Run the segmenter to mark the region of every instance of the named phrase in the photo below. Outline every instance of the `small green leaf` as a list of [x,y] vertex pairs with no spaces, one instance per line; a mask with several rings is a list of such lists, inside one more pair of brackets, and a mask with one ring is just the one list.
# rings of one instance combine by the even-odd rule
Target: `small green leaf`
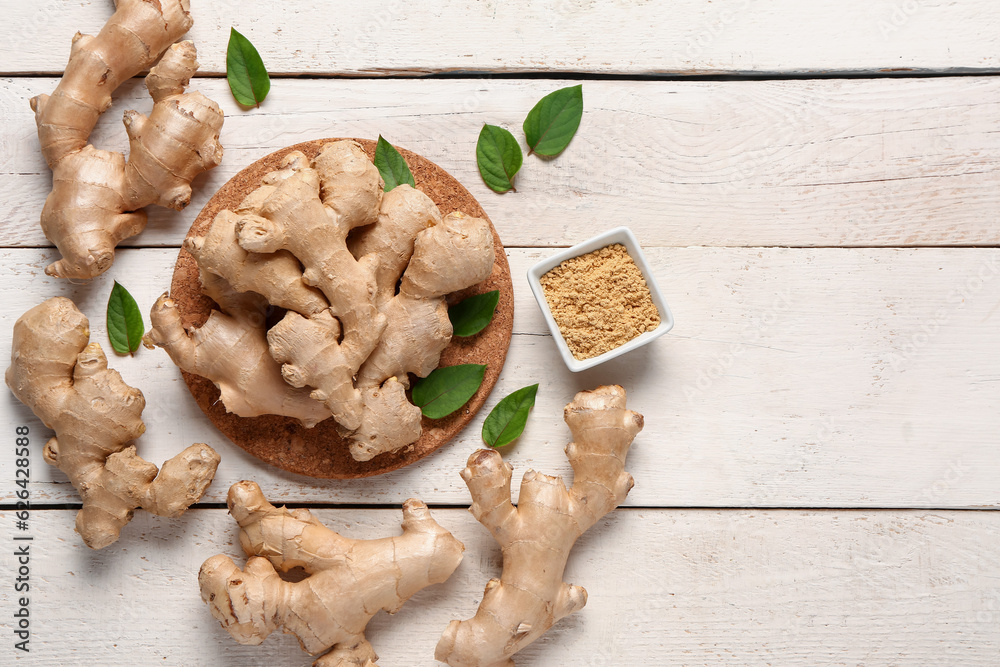
[[268,73],[257,50],[249,40],[232,27],[227,50],[227,77],[231,91],[237,102],[246,107],[257,106],[266,98],[270,88],[270,81]]
[[141,313],[133,297],[125,288],[115,281],[107,306],[107,326],[109,338],[113,349],[120,354],[134,354],[141,342],[144,332],[144,325]]
[[448,309],[448,315],[453,327],[453,335],[464,337],[475,335],[487,326],[492,319],[499,300],[499,289],[469,297]]
[[375,151],[374,162],[385,184],[384,191],[388,192],[399,185],[408,183],[412,188],[416,185],[413,176],[403,156],[388,142],[380,134]]
[[476,148],[478,168],[486,185],[496,192],[501,193],[511,190],[516,191],[513,184],[513,179],[523,163],[523,154],[517,141],[510,132],[497,126],[485,124],[480,133]]
[[525,427],[529,412],[534,405],[537,390],[539,385],[537,383],[518,390],[503,398],[493,409],[485,421],[482,430],[482,438],[487,445],[495,448],[507,445],[517,439],[522,433]]
[[481,385],[486,371],[486,365],[465,364],[454,366],[436,368],[427,377],[418,381],[413,388],[411,397],[414,404],[421,408],[424,416],[433,419],[440,419],[454,412],[464,405],[474,395]]
[[523,128],[529,148],[529,156],[532,152],[545,156],[555,156],[562,152],[568,145],[577,131],[582,117],[583,107],[582,84],[557,90],[542,98],[530,111],[523,124]]

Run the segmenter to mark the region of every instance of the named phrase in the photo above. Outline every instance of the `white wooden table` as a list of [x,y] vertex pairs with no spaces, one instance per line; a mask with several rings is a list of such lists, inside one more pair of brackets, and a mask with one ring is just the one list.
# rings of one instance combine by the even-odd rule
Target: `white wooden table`
[[[91,553],[72,530],[78,497],[63,475],[43,462],[40,449],[50,433],[7,392],[0,392],[5,440],[0,452],[1,665],[308,665],[293,637],[275,635],[260,647],[240,647],[216,624],[199,598],[195,573],[207,556],[241,553],[223,502],[230,483],[255,479],[271,500],[308,506],[337,531],[362,538],[396,530],[401,500],[420,496],[468,548],[452,580],[419,593],[395,616],[377,615],[368,632],[386,667],[432,665],[435,642],[450,619],[470,617],[501,560],[491,537],[466,511],[469,495],[459,475],[490,407],[513,389],[539,381],[538,401],[524,437],[504,454],[516,469],[568,474],[561,408],[576,391],[609,382],[622,383],[647,423],[628,460],[637,484],[626,504],[579,540],[566,578],[589,589],[589,604],[518,656],[518,665],[998,665],[1000,655],[1000,180],[1000,4],[993,0],[735,0],[658,2],[549,0],[387,2],[194,0],[194,38],[204,70],[195,84],[226,112],[224,165],[198,180],[193,204],[182,213],[155,210],[147,231],[128,242],[110,273],[76,286],[44,276],[42,269],[55,257],[37,222],[51,178],[39,153],[28,98],[54,89],[75,31],[96,33],[113,10],[111,0],[0,0],[5,23],[0,100],[0,268],[3,284],[0,349],[6,356],[15,317],[49,296],[70,295],[91,319],[93,339],[107,345],[103,312],[113,278],[125,283],[145,311],[167,287],[180,239],[210,194],[243,166],[281,146],[324,136],[385,137],[444,166],[478,197],[504,239],[515,280],[515,331],[504,373],[484,412],[449,447],[402,471],[358,482],[317,481],[268,468],[229,443],[204,419],[165,353],[147,350],[111,363],[148,397],[140,453],[157,464],[191,442],[209,442],[224,458],[205,502],[175,521],[139,514],[116,545]],[[639,352],[577,376],[565,370],[522,277],[530,263],[619,223],[630,226],[644,245],[678,323],[671,334]],[[546,92],[583,80],[584,122],[568,151],[551,163],[527,157],[514,194],[494,195],[478,178],[473,148],[484,121],[518,130],[526,111]],[[15,602],[14,429],[31,429],[31,653],[15,651],[12,630]],[[225,47],[231,24],[255,42],[274,76],[271,95],[258,111],[240,111],[224,80]],[[121,110],[150,107],[140,80],[126,84],[91,141],[119,151],[125,144]]]

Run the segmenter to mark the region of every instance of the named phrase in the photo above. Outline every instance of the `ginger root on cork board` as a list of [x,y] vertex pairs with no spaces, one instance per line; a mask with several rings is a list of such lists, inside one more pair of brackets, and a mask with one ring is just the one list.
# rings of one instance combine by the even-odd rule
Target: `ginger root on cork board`
[[[75,34],[66,71],[52,94],[32,97],[41,151],[53,174],[53,186],[41,213],[41,225],[46,237],[56,246],[63,257],[46,268],[47,275],[70,279],[90,279],[110,268],[118,242],[142,232],[147,220],[144,207],[152,203],[180,211],[190,202],[192,179],[221,163],[223,151],[218,139],[224,116],[216,103],[198,92],[184,92],[198,66],[192,41],[176,42],[192,25],[188,0],[115,0],[116,10],[97,36]],[[123,115],[130,146],[128,159],[121,153],[101,150],[87,143],[100,115],[111,106],[112,95],[120,84],[158,62],[146,76],[146,86],[154,102],[149,118],[133,110]]]
[[529,470],[523,476],[517,508],[513,505],[510,489],[512,470],[496,450],[480,450],[472,454],[462,475],[474,500],[469,510],[492,534],[502,548],[503,568],[499,579],[490,579],[475,617],[464,621],[453,620],[442,635],[435,652],[436,659],[454,667],[513,667],[512,656],[542,635],[560,619],[585,607],[588,593],[581,587],[563,582],[563,571],[572,548],[579,536],[624,501],[634,482],[623,467],[630,445],[643,426],[643,416],[626,409],[626,391],[616,384],[578,393],[565,408],[564,417],[574,438],[565,451],[574,471],[573,485],[567,489],[562,477],[553,477]]
[[137,507],[167,518],[178,516],[201,498],[214,477],[220,458],[207,444],[194,444],[163,464],[161,469],[139,457],[132,442],[146,431],[141,415],[146,403],[141,391],[125,384],[118,372],[109,368],[101,345],[89,342],[89,322],[70,299],[56,296],[27,311],[15,322],[10,365],[4,377],[9,388],[56,435],[44,446],[43,459],[63,471],[80,494],[83,505],[76,518],[76,529],[90,549],[101,549],[115,542]]
[[[278,323],[268,328],[263,318],[245,318],[225,334],[233,341],[265,338],[270,356],[253,354],[252,361],[225,363],[208,354],[200,355],[211,368],[190,363],[204,345],[227,349],[219,331],[202,328],[184,332],[179,314],[167,299],[159,301],[151,314],[153,325],[146,342],[163,347],[183,370],[211,379],[222,391],[228,386],[243,394],[243,401],[223,391],[222,399],[228,411],[243,417],[270,414],[299,417],[306,427],[318,421],[310,404],[308,420],[300,418],[304,402],[318,403],[337,422],[339,432],[350,440],[350,456],[361,462],[414,443],[421,435],[421,410],[406,399],[410,372],[423,378],[436,367],[453,334],[445,297],[489,278],[495,261],[492,231],[488,221],[455,212],[443,217],[430,197],[406,184],[386,192],[378,170],[356,141],[343,140],[326,143],[312,161],[299,151],[290,152],[234,210],[221,210],[203,236],[190,237],[184,246],[198,264],[203,291],[231,315],[211,292],[213,284],[228,293],[253,292],[287,311]],[[261,388],[252,378],[282,376],[287,392],[300,389],[301,395],[277,410],[261,410]]]
[[[364,634],[368,622],[380,609],[394,614],[416,591],[448,579],[462,560],[464,545],[434,520],[423,502],[412,498],[403,503],[402,536],[368,540],[347,539],[326,527],[306,509],[277,508],[267,501],[256,483],[244,480],[231,486],[228,496],[229,511],[240,526],[239,541],[249,559],[242,571],[227,555],[216,555],[204,562],[198,574],[201,595],[213,615],[240,644],[257,645],[278,628],[297,637],[304,651],[319,656],[313,664],[317,667],[375,667],[377,656]],[[298,581],[290,581],[280,575],[298,567],[308,576]]]

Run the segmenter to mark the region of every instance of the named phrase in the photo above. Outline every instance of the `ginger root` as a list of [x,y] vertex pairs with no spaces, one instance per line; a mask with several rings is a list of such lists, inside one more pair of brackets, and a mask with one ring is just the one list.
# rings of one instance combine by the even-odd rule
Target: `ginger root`
[[[204,292],[212,282],[223,281],[234,290],[262,295],[268,304],[287,310],[282,320],[266,331],[267,348],[287,386],[283,393],[304,392],[334,418],[355,460],[365,461],[415,442],[421,434],[422,411],[406,399],[410,373],[423,378],[435,368],[453,333],[444,297],[489,278],[495,261],[492,231],[487,221],[454,212],[444,217],[426,194],[405,184],[385,193],[379,172],[358,143],[347,140],[326,143],[313,161],[297,150],[289,153],[233,211],[220,211],[204,235],[190,237],[184,245],[198,263]],[[212,379],[221,388],[232,385],[241,393],[223,391],[222,400],[229,411],[244,416],[268,412],[262,386],[276,393],[269,367],[267,384],[246,381],[247,375],[259,376],[268,363],[259,355],[261,328],[255,328],[253,354],[232,355],[252,358],[257,370],[215,366],[212,376],[180,361],[178,324],[154,312],[149,341],[160,345],[172,340],[171,357],[186,370]],[[210,339],[223,334],[206,325],[193,343],[194,351],[200,346],[224,349],[232,344]],[[159,329],[174,326],[173,335]],[[293,416],[286,410],[269,413]]]
[[[430,516],[426,504],[412,498],[403,504],[402,536],[370,540],[350,540],[325,527],[305,509],[288,510],[270,505],[256,483],[245,481],[234,484],[228,494],[228,508],[240,527],[240,543],[249,558],[243,571],[226,555],[217,555],[204,562],[198,576],[202,598],[212,613],[240,644],[258,645],[278,627],[298,637],[303,649],[312,655],[323,653],[314,663],[317,667],[351,666],[374,667],[377,656],[364,634],[368,622],[380,608],[394,614],[413,594],[427,586],[447,580],[461,561],[464,546]],[[297,582],[285,580],[280,574],[299,567],[309,576]]]
[[479,450],[472,455],[462,475],[474,499],[469,511],[491,532],[502,548],[503,568],[500,578],[489,581],[475,618],[451,622],[437,645],[435,658],[454,667],[512,667],[512,656],[546,632],[556,621],[584,607],[588,597],[584,588],[564,583],[562,577],[569,553],[579,536],[622,502],[633,485],[633,479],[623,468],[630,444],[643,426],[643,416],[625,409],[626,394],[621,386],[602,386],[595,390],[578,393],[563,413],[574,439],[565,450],[574,471],[574,484],[568,490],[561,478],[528,471],[523,478],[517,508],[512,504],[510,487],[512,470],[496,450]]
[[[219,165],[223,151],[218,139],[224,116],[216,103],[197,92],[183,92],[198,67],[194,45],[188,41],[175,43],[192,25],[187,0],[116,0],[116,11],[97,36],[76,34],[64,75],[53,93],[32,98],[42,153],[53,172],[53,188],[46,201],[40,219],[45,236],[57,246],[63,258],[46,268],[46,273],[55,277],[89,279],[110,268],[117,243],[142,231],[147,221],[143,207],[153,203],[178,210],[190,203],[191,181],[200,173]],[[86,143],[101,113],[110,108],[112,94],[121,83],[159,61],[146,76],[146,86],[155,103],[149,118],[130,110],[123,116],[131,146],[128,160],[120,153],[101,150]]]
[[56,296],[24,313],[14,325],[11,363],[4,378],[15,396],[57,434],[44,446],[44,459],[64,472],[81,495],[83,505],[76,518],[76,528],[89,548],[101,549],[115,542],[137,507],[168,518],[178,516],[201,497],[213,479],[220,459],[216,451],[204,444],[193,445],[165,463],[161,469],[139,457],[132,442],[146,430],[140,416],[145,404],[142,392],[125,384],[118,372],[110,369],[99,343],[89,343],[88,320],[69,299]]
[[231,304],[225,312],[213,311],[203,326],[190,332],[184,329],[175,302],[164,293],[155,303],[150,313],[151,329],[142,340],[147,347],[163,347],[179,368],[212,381],[220,390],[222,399],[228,410],[242,417],[252,417],[269,414],[293,417],[309,428],[331,415],[323,404],[310,398],[308,391],[294,388],[282,380],[280,365],[268,353],[263,299],[257,300],[261,307],[234,308]]

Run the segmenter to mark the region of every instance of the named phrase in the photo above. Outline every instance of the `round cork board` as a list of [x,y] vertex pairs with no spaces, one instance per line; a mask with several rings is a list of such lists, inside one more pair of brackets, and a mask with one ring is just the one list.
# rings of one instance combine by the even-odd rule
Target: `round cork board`
[[[348,479],[377,475],[411,464],[445,445],[471,421],[493,389],[503,366],[511,338],[513,319],[513,292],[509,267],[502,243],[494,227],[493,232],[496,260],[491,277],[469,289],[448,296],[449,305],[477,293],[499,290],[499,304],[492,322],[478,335],[467,338],[454,337],[441,356],[441,367],[474,362],[488,365],[484,380],[478,391],[463,408],[442,419],[432,420],[424,418],[422,435],[416,442],[396,452],[382,454],[367,462],[358,462],[351,457],[345,439],[338,435],[333,418],[327,419],[311,429],[304,428],[297,420],[273,415],[245,418],[227,412],[219,398],[220,392],[211,381],[182,371],[184,380],[201,409],[217,428],[238,446],[259,459],[284,470],[313,477]],[[313,159],[323,144],[339,139],[321,139],[290,146],[262,158],[234,176],[210,199],[193,224],[187,236],[203,234],[217,214],[223,209],[233,209],[253,190],[259,186],[264,175],[279,168],[280,160],[288,153],[297,149]],[[480,204],[458,181],[437,165],[414,153],[400,149],[414,176],[417,187],[431,198],[445,215],[456,210],[490,221]],[[176,263],[171,286],[171,296],[177,302],[184,326],[198,328],[207,320],[214,303],[202,294],[195,259],[183,248]],[[373,159],[376,141],[355,139]]]

